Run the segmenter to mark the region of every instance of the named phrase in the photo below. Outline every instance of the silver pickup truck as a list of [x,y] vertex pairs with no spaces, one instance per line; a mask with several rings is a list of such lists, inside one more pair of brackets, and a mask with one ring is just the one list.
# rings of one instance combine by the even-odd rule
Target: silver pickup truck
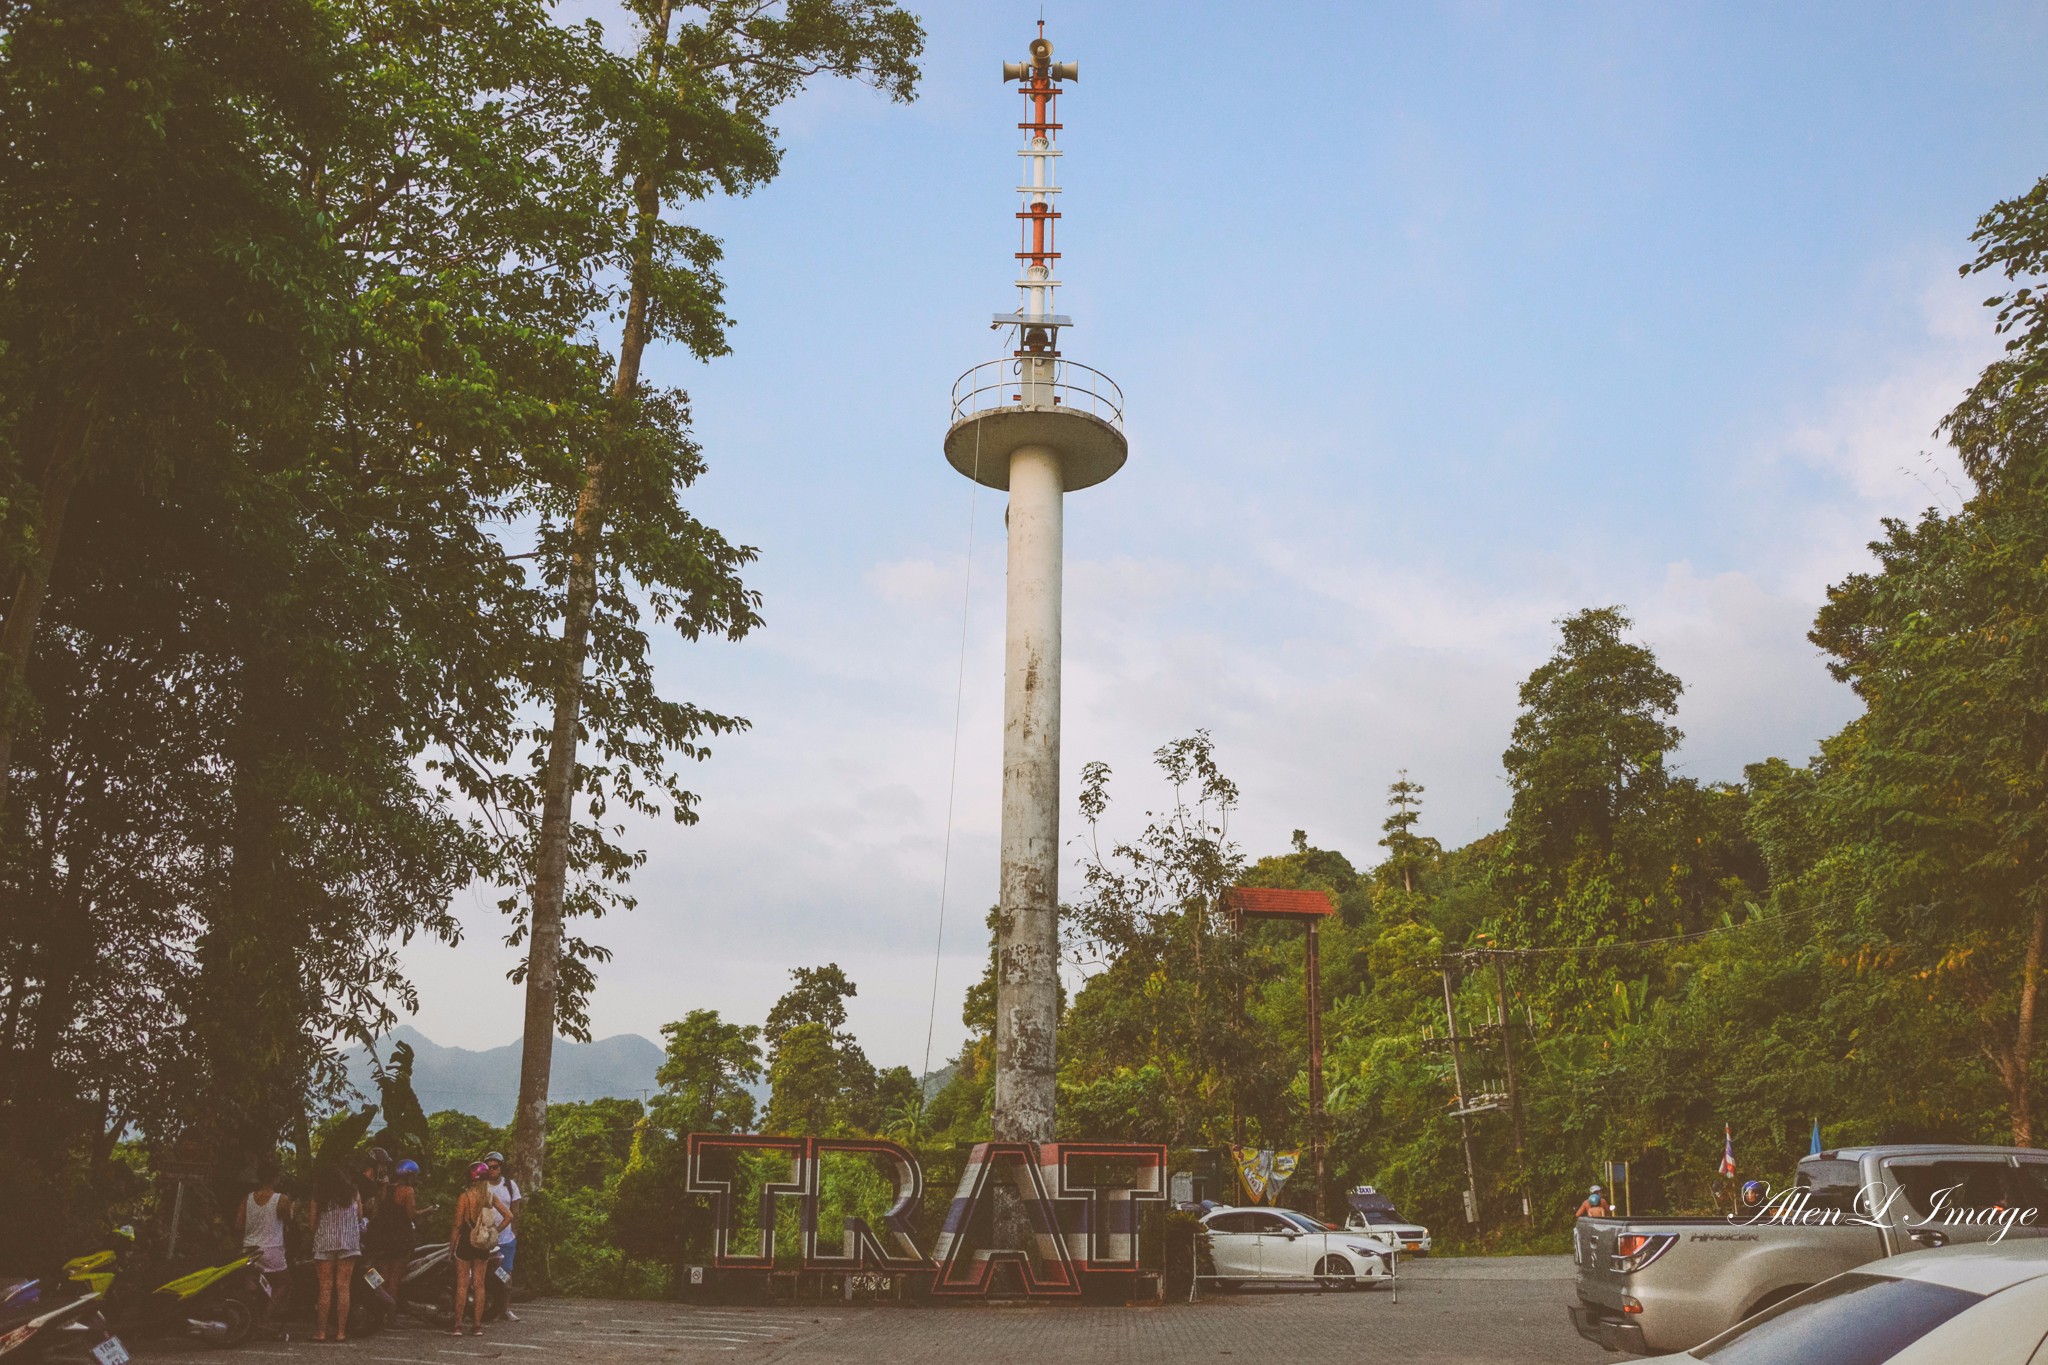
[[1574,1231],[1577,1298],[1570,1315],[1580,1335],[1611,1350],[1645,1353],[1683,1351],[1813,1283],[1885,1256],[1955,1243],[2048,1234],[2048,1151],[1985,1146],[1921,1145],[1868,1147],[1822,1152],[1800,1161],[1791,1188],[1746,1187],[1753,1202],[1739,1214],[1707,1218],[1628,1219],[1580,1218]]

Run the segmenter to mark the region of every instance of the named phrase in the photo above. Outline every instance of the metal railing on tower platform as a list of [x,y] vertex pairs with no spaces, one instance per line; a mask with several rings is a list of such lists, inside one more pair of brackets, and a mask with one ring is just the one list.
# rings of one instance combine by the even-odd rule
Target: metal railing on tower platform
[[[1010,357],[977,365],[961,375],[952,388],[952,424],[996,410],[1062,410],[1083,413],[1122,431],[1124,398],[1119,387],[1104,374],[1088,366],[1056,357],[1041,359]],[[1052,369],[1049,378],[1041,370],[1047,365]]]

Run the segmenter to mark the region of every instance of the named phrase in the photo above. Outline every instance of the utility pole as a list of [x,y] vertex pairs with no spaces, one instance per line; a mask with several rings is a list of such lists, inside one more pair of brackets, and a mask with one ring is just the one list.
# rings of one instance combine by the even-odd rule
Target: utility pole
[[[1224,902],[1240,942],[1246,920],[1298,922],[1304,929],[1304,988],[1308,1053],[1307,1083],[1309,1104],[1308,1142],[1315,1183],[1312,1213],[1321,1218],[1326,1196],[1327,1166],[1319,946],[1319,924],[1335,912],[1335,904],[1325,892],[1313,890],[1235,887],[1225,892]],[[1234,1141],[1243,1144],[1244,1120],[1233,1095]],[[1237,1017],[1242,1025],[1243,995],[1240,988]]]
[[1502,1050],[1514,1139],[1519,1182],[1522,1190],[1522,1203],[1525,1220],[1533,1225],[1533,1210],[1530,1196],[1524,1140],[1524,1127],[1515,1070],[1509,997],[1505,969],[1505,954],[1495,951],[1489,953],[1494,967],[1499,1003]]
[[1325,1110],[1318,921],[1309,918],[1305,923],[1305,986],[1309,1059],[1308,1078],[1310,1132],[1315,1183],[1313,1215],[1323,1219],[1327,1187],[1326,1117]]
[[1440,962],[1447,1021],[1449,1032],[1448,1043],[1451,1054],[1464,1160],[1467,1177],[1468,1218],[1476,1232],[1482,1228],[1471,1132],[1461,1053],[1461,1042],[1456,1018],[1451,973],[1452,958],[1443,958]]

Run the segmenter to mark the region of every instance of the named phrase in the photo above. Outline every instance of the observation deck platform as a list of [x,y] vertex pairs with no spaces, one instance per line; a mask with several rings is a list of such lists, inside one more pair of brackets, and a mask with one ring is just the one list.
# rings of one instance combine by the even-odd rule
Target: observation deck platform
[[1123,426],[1123,396],[1118,385],[1096,369],[1057,357],[1015,356],[978,365],[963,374],[952,388],[951,422],[943,445],[948,462],[962,474],[989,488],[1008,491],[1012,454],[1022,446],[1043,446],[1060,454],[1063,492],[1103,483],[1123,466],[1129,453]]

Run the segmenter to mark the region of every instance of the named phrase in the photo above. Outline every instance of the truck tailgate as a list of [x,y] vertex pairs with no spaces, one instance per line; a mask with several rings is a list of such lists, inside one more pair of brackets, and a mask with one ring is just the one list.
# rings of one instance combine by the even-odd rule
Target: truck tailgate
[[[1691,1347],[1740,1320],[1766,1300],[1884,1256],[1882,1232],[1872,1227],[1738,1224],[1719,1218],[1634,1220],[1582,1220],[1574,1227],[1576,1279],[1581,1311],[1573,1315],[1583,1335],[1628,1349],[1678,1351]],[[1639,1269],[1624,1269],[1616,1245],[1623,1237],[1670,1238],[1662,1250]]]

